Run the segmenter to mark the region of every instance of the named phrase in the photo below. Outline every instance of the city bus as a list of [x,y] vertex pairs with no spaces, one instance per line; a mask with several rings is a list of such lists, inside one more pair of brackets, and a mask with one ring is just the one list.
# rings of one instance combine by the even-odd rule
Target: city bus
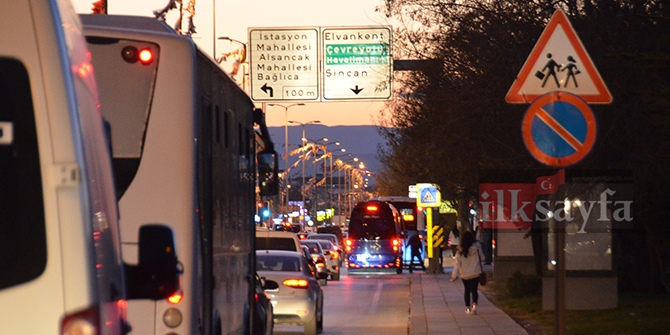
[[[0,53],[0,269],[0,334],[123,335],[131,329],[125,316],[127,300],[135,298],[163,299],[178,290],[177,260],[171,250],[173,239],[170,229],[157,225],[143,225],[139,233],[140,262],[127,266],[123,263],[119,238],[118,214],[108,144],[103,119],[97,105],[98,94],[79,19],[68,1],[48,0],[17,0],[4,3],[0,15]],[[138,226],[131,233],[138,240]]]
[[[163,222],[174,230],[178,255],[183,271],[180,294],[160,301],[143,300],[128,303],[128,317],[136,334],[250,334],[252,330],[255,287],[254,223],[256,187],[276,189],[276,156],[267,132],[262,111],[256,109],[250,98],[220,67],[217,62],[200,50],[189,36],[180,35],[163,21],[147,17],[111,15],[80,15],[99,87],[102,112],[111,124],[114,172],[117,177],[117,190],[119,197],[121,241],[126,261],[132,262],[136,247],[133,232],[139,222]],[[255,124],[261,125],[264,149],[257,146]],[[274,164],[274,170],[266,171],[266,163]],[[257,168],[265,179],[257,181]]]
[[349,274],[374,271],[385,272],[392,270],[399,274],[403,271],[403,255],[405,247],[405,230],[400,214],[392,204],[383,201],[369,200],[357,204],[352,210],[349,225],[348,236],[345,243],[347,255],[346,261]]

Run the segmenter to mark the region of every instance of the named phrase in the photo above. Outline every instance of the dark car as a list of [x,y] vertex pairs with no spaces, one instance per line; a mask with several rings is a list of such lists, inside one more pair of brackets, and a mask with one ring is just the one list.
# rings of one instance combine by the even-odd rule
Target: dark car
[[272,304],[268,294],[264,290],[265,280],[260,278],[258,274],[256,274],[255,297],[254,313],[253,332],[254,335],[269,335],[273,334],[274,320]]
[[301,240],[300,242],[303,246],[303,248],[307,248],[310,258],[314,263],[317,268],[317,278],[319,278],[322,285],[324,285],[329,274],[327,270],[326,257],[320,244],[320,243],[314,240]]

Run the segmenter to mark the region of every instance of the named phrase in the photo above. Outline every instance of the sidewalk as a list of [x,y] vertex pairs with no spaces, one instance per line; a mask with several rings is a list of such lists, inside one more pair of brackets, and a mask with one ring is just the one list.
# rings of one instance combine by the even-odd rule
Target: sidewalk
[[[450,282],[452,266],[449,262],[452,258],[445,255],[444,259],[445,273],[439,274],[424,274],[420,272],[415,272],[411,279],[410,312],[410,322],[408,335],[419,335],[438,334],[443,335],[452,334],[475,335],[484,334],[507,335],[528,334],[526,330],[506,314],[495,306],[480,292],[477,308],[477,315],[466,315],[463,291],[463,285],[460,279],[454,282]],[[484,267],[487,272],[491,271],[490,265]]]

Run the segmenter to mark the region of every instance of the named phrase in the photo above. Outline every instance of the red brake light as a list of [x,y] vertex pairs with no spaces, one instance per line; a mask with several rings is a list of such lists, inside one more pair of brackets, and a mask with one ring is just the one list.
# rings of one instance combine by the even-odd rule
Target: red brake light
[[307,288],[308,284],[306,280],[302,279],[288,279],[283,282],[283,284],[286,286],[294,288]]
[[351,246],[352,244],[351,240],[347,239],[346,241],[346,245]]
[[329,251],[333,257],[333,259],[337,259],[339,255],[336,251],[329,250],[331,251]]
[[141,63],[146,65],[152,62],[153,60],[153,54],[151,50],[149,49],[143,49],[139,51],[139,59]]
[[167,300],[172,304],[176,304],[180,302],[183,297],[183,292],[179,291],[180,292],[177,292],[173,295],[168,298]]
[[369,205],[365,208],[369,211],[377,211],[378,209],[379,208],[375,205]]
[[393,245],[396,246],[397,246],[401,243],[396,239],[393,240]]
[[65,316],[61,324],[61,335],[94,335],[99,334],[99,314],[97,308],[91,308],[83,311]]

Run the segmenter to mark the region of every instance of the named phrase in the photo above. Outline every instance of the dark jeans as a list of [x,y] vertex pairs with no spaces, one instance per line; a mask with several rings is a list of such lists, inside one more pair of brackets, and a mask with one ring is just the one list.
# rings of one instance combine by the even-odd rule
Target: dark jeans
[[475,278],[466,280],[462,280],[462,281],[464,285],[464,295],[465,303],[466,307],[470,307],[470,299],[472,295],[472,302],[476,304],[478,301],[478,292],[477,290],[479,282],[479,277]]
[[411,273],[413,271],[414,259],[418,257],[419,263],[424,271],[426,270],[423,259],[422,260],[421,253],[419,252],[416,253],[412,252],[412,255],[410,263],[410,271]]

